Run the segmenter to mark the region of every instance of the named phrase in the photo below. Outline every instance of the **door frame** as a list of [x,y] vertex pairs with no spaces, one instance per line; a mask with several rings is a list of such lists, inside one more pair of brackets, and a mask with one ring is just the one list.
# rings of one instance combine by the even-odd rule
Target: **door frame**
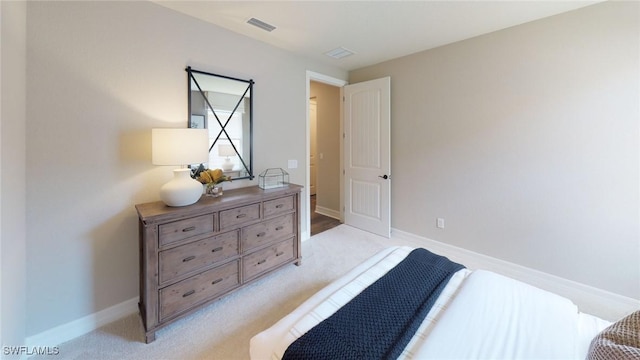
[[[310,95],[310,82],[314,81],[338,87],[340,88],[340,100],[343,97],[343,87],[348,84],[348,81],[308,70],[306,72],[306,93],[305,102],[306,122],[305,126],[306,136],[305,145],[306,151],[306,159],[310,159],[310,117],[309,113]],[[307,160],[304,164],[307,164],[305,171],[306,174],[305,179],[304,189],[306,208],[306,233],[302,234],[302,241],[306,240],[310,238],[311,230],[311,205],[308,191],[310,184],[310,167]],[[343,173],[340,171],[340,213],[341,221],[344,221],[343,202],[344,191],[343,184]],[[343,111],[343,102],[340,101],[340,132],[344,134]],[[340,169],[343,169],[343,143],[341,140],[340,145]]]

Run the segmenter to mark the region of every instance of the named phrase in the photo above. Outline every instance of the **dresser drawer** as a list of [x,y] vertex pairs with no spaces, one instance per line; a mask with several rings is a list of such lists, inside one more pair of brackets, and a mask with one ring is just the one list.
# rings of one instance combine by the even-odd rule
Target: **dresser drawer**
[[246,281],[284,263],[288,262],[294,258],[294,237],[285,241],[275,244],[272,246],[249,255],[245,256],[243,260],[243,279]]
[[207,214],[204,215],[168,223],[159,225],[159,231],[158,238],[159,246],[161,246],[198,235],[214,232],[214,214]]
[[238,231],[234,231],[205,239],[160,252],[159,257],[160,283],[167,282],[196,270],[213,264],[219,261],[238,255],[239,251]]
[[294,235],[294,214],[289,214],[246,227],[241,230],[242,248],[243,252],[272,242],[281,239]]
[[253,204],[251,205],[245,206],[232,209],[226,210],[220,212],[220,226],[221,230],[237,227],[237,226],[251,221],[258,220],[260,217],[260,204]]
[[189,309],[196,304],[222,294],[226,291],[238,286],[240,282],[239,275],[239,262],[235,261],[222,266],[202,273],[160,290],[160,321],[168,318],[181,312]]
[[267,201],[263,202],[263,213],[265,218],[283,213],[288,212],[294,209],[294,198],[295,197],[291,196],[281,198]]

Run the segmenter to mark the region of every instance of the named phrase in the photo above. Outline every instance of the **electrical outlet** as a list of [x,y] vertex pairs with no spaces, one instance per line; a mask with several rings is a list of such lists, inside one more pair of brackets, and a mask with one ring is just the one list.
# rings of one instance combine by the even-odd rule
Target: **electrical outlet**
[[437,218],[436,220],[436,224],[437,228],[445,229],[445,220],[442,218]]

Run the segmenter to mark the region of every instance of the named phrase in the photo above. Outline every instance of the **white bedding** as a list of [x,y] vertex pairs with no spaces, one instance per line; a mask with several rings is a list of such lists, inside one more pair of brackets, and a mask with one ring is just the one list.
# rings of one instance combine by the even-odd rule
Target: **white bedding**
[[[454,275],[423,323],[400,357],[408,359],[437,358],[461,359],[476,358],[507,359],[584,359],[591,339],[610,323],[589,315],[580,313],[575,305],[567,299],[514,280],[486,271],[478,270],[471,272],[465,268]],[[406,247],[392,247],[382,251],[355,268],[314,295],[292,312],[268,329],[253,337],[250,343],[250,355],[253,360],[280,359],[289,345],[308,330],[330,315],[402,260],[414,248]]]

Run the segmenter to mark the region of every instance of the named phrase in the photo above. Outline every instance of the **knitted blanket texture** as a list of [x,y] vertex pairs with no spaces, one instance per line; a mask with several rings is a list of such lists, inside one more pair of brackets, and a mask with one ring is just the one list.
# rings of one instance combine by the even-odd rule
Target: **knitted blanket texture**
[[453,274],[465,266],[449,261],[446,257],[431,253],[425,249],[420,248],[414,250],[403,260],[383,276],[368,287],[335,313],[307,332],[288,347],[282,360],[299,360],[304,359],[325,360],[348,359],[396,359],[403,351]]

